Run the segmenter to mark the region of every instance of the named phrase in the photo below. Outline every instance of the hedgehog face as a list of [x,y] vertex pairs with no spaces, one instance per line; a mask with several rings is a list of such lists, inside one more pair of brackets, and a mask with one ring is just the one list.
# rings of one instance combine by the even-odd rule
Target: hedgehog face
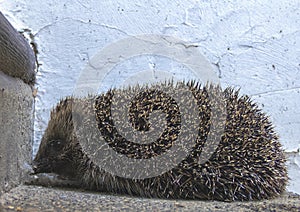
[[71,155],[66,154],[68,153],[67,149],[68,147],[67,143],[68,143],[66,139],[61,137],[61,138],[57,137],[54,139],[50,137],[47,137],[47,133],[46,133],[43,138],[38,152],[33,162],[33,167],[35,174],[40,173],[55,173],[61,175],[67,175],[72,176],[73,172],[70,161],[72,160]]
[[59,165],[61,160],[60,159],[62,155],[64,146],[63,145],[63,141],[58,139],[56,140],[48,140],[45,142],[46,139],[43,139],[41,146],[44,148],[40,148],[34,160],[34,166],[33,166],[35,173],[42,173],[40,172],[46,173],[55,172]]
[[48,126],[43,137],[37,154],[33,162],[33,168],[35,173],[54,173],[62,175],[73,175],[73,169],[70,162],[72,159],[72,155],[68,154],[70,147],[70,139],[73,129],[72,118],[71,103],[69,98],[61,103],[59,107],[51,113],[51,118],[48,124]]

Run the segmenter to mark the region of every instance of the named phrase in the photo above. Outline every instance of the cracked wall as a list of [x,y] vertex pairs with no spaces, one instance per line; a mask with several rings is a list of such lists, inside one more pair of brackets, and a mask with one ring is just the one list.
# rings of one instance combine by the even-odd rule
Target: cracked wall
[[[299,25],[299,0],[263,1],[215,1],[177,0],[169,2],[161,1],[146,2],[132,1],[106,1],[102,2],[90,0],[86,1],[54,0],[40,1],[36,0],[26,1],[16,0],[12,2],[7,0],[1,0],[0,5],[1,10],[17,29],[30,29],[39,52],[38,57],[39,67],[36,86],[38,90],[36,99],[35,142],[36,149],[49,119],[50,109],[62,98],[72,94],[77,79],[90,58],[105,46],[127,36],[150,33],[169,35],[188,41],[197,46],[199,50],[210,61],[219,77],[223,87],[232,86],[241,89],[241,93],[250,95],[257,101],[262,109],[270,115],[284,147],[289,154],[289,169],[291,180],[289,190],[300,193],[300,131],[300,63],[299,42],[300,36]],[[154,57],[149,57],[144,61],[134,61],[115,67],[106,78],[106,88],[116,85],[129,76],[130,72],[120,69],[127,67],[144,70],[149,68],[154,74],[156,69],[176,69],[175,75],[180,78],[189,78],[191,73],[176,64],[171,65],[169,60],[159,60]]]

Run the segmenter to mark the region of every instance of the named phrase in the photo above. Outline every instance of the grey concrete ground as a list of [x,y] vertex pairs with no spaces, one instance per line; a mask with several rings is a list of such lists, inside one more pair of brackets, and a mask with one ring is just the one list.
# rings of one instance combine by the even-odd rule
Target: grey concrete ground
[[289,212],[300,211],[300,196],[295,194],[287,193],[276,199],[254,202],[233,202],[229,203],[213,201],[193,201],[177,200],[151,199],[123,196],[118,196],[100,193],[90,192],[79,190],[74,190],[59,188],[49,188],[37,186],[27,186],[25,185],[14,188],[10,192],[3,194],[0,198],[0,211],[55,211],[291,211]]

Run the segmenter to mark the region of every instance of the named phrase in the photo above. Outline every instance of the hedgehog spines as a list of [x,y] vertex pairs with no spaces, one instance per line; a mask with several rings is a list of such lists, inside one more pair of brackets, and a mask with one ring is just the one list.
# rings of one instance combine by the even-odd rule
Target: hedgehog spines
[[[232,88],[228,88],[222,91],[220,86],[209,85],[203,86],[196,81],[175,83],[171,82],[159,84],[162,86],[172,86],[179,89],[182,84],[190,90],[196,100],[201,123],[198,127],[198,135],[193,148],[187,157],[182,160],[177,166],[157,176],[143,179],[135,179],[125,178],[109,173],[94,162],[81,146],[82,138],[89,139],[96,143],[95,137],[88,134],[81,137],[75,136],[71,123],[72,113],[68,105],[74,101],[74,98],[68,98],[60,102],[56,109],[52,111],[50,121],[39,150],[38,157],[34,160],[37,164],[46,159],[51,159],[46,153],[53,135],[60,134],[60,139],[70,142],[64,147],[62,154],[57,151],[57,155],[50,155],[57,160],[64,154],[64,163],[59,162],[64,166],[69,163],[74,169],[72,173],[81,181],[84,187],[91,189],[146,197],[167,198],[202,199],[209,199],[227,201],[242,200],[255,200],[272,198],[283,192],[287,183],[287,173],[283,151],[277,136],[269,119],[248,96],[239,96],[239,92]],[[111,89],[106,93],[94,98],[94,107],[93,111],[86,110],[85,113],[95,113],[96,124],[101,132],[102,139],[106,139],[107,144],[117,152],[130,158],[141,159],[149,159],[169,151],[180,132],[180,114],[175,100],[158,90],[159,86],[148,85],[132,87],[125,89]],[[136,93],[129,107],[129,113],[133,128],[139,131],[148,131],[156,120],[150,120],[149,115],[156,110],[162,110],[166,117],[167,124],[160,138],[149,144],[141,144],[130,141],[118,134],[111,116],[111,103],[116,92],[126,95],[130,93]],[[221,136],[219,144],[205,163],[198,163],[207,140],[212,120],[212,112],[222,121],[221,113],[226,112],[224,131]],[[58,169],[62,171],[63,167],[56,166],[48,170],[54,172]],[[54,126],[67,126],[63,132]],[[86,125],[95,124],[86,119]],[[225,104],[225,109],[217,105],[223,103]],[[225,99],[217,99],[220,95]]]

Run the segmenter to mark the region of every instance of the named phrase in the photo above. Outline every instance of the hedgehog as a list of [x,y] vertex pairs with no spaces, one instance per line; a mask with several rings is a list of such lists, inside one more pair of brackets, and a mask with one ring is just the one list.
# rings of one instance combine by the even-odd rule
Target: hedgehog
[[[83,98],[68,97],[61,101],[51,113],[50,121],[44,134],[38,151],[33,161],[33,169],[35,174],[42,173],[54,173],[66,179],[71,179],[79,182],[81,188],[97,191],[151,198],[184,199],[231,201],[248,201],[274,198],[284,192],[288,181],[286,163],[284,152],[268,116],[246,95],[240,95],[239,90],[229,87],[225,89],[213,84],[201,85],[195,81],[173,82],[159,83],[155,85],[136,86],[119,89],[111,89],[105,93]],[[90,150],[100,149],[99,145],[100,141],[117,153],[131,159],[148,161],[170,151],[173,145],[181,138],[187,143],[191,145],[176,163],[166,163],[169,168],[163,172],[145,177],[122,176],[106,169],[104,165],[109,163],[115,170],[124,169],[118,162],[113,160],[109,155],[104,155],[101,164],[95,160],[101,156],[101,151],[91,155]],[[130,101],[127,105],[126,109],[132,132],[148,132],[162,121],[157,119],[164,119],[163,126],[160,133],[148,143],[140,142],[118,130],[119,121],[114,119],[112,109],[116,94],[130,96]],[[179,107],[178,100],[185,104],[189,104],[189,100],[175,99],[164,91],[163,87],[172,88],[176,91],[183,87],[189,91],[193,98],[196,113],[191,113],[200,122],[186,121],[188,128],[193,127],[196,133],[194,137],[187,134],[179,135],[183,129],[182,122],[182,112]],[[212,123],[213,115],[223,127],[220,135],[210,134],[214,148],[206,148]],[[200,163],[199,158],[206,152],[207,159]],[[157,111],[161,111],[162,116],[150,116]],[[149,173],[159,167],[149,167]],[[90,128],[95,128],[97,133],[93,132]],[[187,119],[194,119],[188,115]],[[120,100],[120,104],[125,103]]]

